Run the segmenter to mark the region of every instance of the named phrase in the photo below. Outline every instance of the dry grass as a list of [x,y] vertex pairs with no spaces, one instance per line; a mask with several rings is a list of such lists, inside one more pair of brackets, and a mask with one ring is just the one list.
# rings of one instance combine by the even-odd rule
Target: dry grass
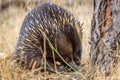
[[[77,18],[82,22],[80,23],[84,23],[83,28],[83,53],[83,57],[82,61],[88,64],[83,66],[85,67],[81,67],[78,72],[62,73],[57,73],[57,74],[46,72],[41,72],[38,70],[34,70],[30,71],[19,67],[19,66],[14,64],[13,54],[18,37],[18,36],[23,20],[25,17],[28,11],[26,12],[23,8],[19,7],[20,8],[11,6],[10,7],[2,12],[0,12],[1,16],[0,14],[0,80],[81,80],[84,78],[78,74],[79,71],[80,75],[82,73],[86,79],[93,80],[119,80],[120,78],[120,64],[118,64],[117,72],[115,73],[116,70],[113,70],[112,74],[108,77],[104,77],[104,75],[103,74],[99,74],[96,76],[93,75],[95,74],[89,74],[91,73],[90,70],[91,70],[89,56],[89,45],[88,43],[90,34],[90,30],[92,14],[92,4],[85,2],[87,0],[83,1],[82,5],[78,5],[76,2],[75,5],[72,7],[68,7],[65,5],[65,1],[59,0],[51,0],[55,3],[64,7],[73,13],[76,17]],[[33,8],[31,6],[27,6],[29,11],[30,10]],[[46,75],[48,76],[45,76]]]

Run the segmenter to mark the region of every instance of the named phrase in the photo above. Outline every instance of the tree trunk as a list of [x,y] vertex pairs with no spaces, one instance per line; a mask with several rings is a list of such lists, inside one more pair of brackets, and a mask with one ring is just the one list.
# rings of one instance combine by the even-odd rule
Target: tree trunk
[[90,56],[92,64],[93,67],[97,66],[97,68],[105,72],[106,76],[110,71],[110,69],[116,66],[118,59],[119,49],[118,45],[119,47],[120,41],[120,0],[94,0],[94,11],[91,28],[91,35],[90,46],[91,44],[90,51]]

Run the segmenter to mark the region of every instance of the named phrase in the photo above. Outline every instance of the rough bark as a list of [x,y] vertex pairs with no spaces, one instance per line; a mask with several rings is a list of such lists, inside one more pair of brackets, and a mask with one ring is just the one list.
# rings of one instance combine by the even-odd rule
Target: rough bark
[[90,42],[91,46],[90,52],[90,56],[92,64],[92,66],[98,66],[99,69],[105,72],[106,76],[109,73],[111,68],[115,67],[115,66],[117,63],[118,58],[117,56],[119,53],[119,49],[118,45],[120,44],[120,0],[94,0],[94,11],[91,28],[91,38]]

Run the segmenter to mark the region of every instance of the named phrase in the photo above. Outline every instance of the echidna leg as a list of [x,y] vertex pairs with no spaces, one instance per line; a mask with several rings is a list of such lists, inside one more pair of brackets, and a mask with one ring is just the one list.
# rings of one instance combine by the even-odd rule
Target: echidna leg
[[52,63],[55,61],[51,60],[53,59],[47,58],[47,68],[48,70],[53,72],[57,71],[60,72],[67,71],[67,70],[64,64],[60,63],[59,65],[57,64]]
[[75,71],[73,70],[78,70],[78,67],[75,62],[72,55],[71,55],[70,59],[69,57],[66,58],[66,62],[67,61],[69,65],[66,66],[69,66],[70,70]]
[[80,64],[81,54],[81,50],[82,46],[80,45],[82,45],[78,34],[76,30],[74,29],[70,30],[74,32],[70,33],[71,37],[70,35],[71,44],[72,42],[73,52],[73,58],[77,66],[81,65]]
[[81,54],[79,49],[77,48],[76,48],[73,54],[73,58],[77,66],[81,65],[80,64]]

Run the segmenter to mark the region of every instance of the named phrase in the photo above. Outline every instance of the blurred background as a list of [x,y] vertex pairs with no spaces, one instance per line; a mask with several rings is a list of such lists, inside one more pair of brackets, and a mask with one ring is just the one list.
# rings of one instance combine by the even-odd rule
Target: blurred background
[[82,54],[83,52],[83,57],[87,55],[88,55],[89,51],[89,40],[90,32],[91,22],[93,11],[93,4],[92,0],[0,0],[0,57],[5,57],[9,55],[12,55],[13,52],[17,41],[21,26],[24,19],[28,12],[36,6],[37,6],[46,2],[51,2],[57,4],[62,7],[66,9],[72,13],[76,18],[77,19],[79,20],[82,25],[83,23],[83,49]]

